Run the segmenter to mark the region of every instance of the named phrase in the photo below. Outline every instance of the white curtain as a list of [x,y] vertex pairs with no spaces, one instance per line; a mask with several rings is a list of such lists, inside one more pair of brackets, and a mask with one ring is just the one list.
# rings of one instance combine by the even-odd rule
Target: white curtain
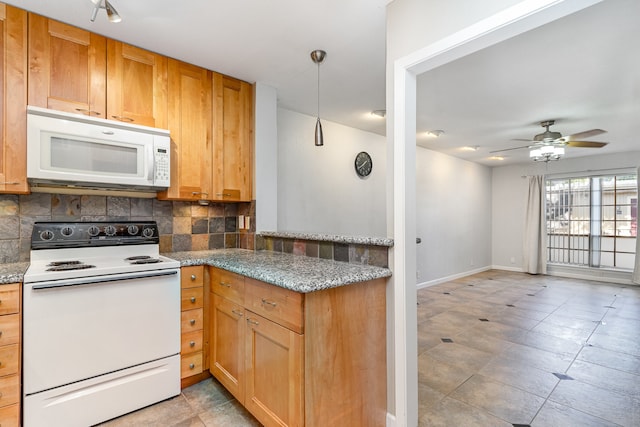
[[[636,224],[636,252],[635,259],[634,268],[632,276],[632,282],[640,285],[640,237],[637,236],[637,222]],[[640,168],[637,168],[637,183],[640,191]],[[637,197],[637,208],[636,212],[640,212],[640,197]]]
[[527,203],[525,217],[523,259],[523,271],[533,274],[546,274],[546,224],[544,194],[544,175],[529,176]]

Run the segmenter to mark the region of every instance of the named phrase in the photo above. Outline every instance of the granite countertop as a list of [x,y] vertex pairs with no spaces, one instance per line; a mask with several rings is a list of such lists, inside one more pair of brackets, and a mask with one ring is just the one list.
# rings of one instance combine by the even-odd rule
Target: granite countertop
[[384,268],[322,259],[268,251],[255,251],[240,249],[222,249],[218,250],[163,253],[163,255],[180,261],[182,266],[201,265],[209,265],[298,292],[305,293],[391,276],[391,270]]
[[0,264],[0,284],[18,283],[23,281],[24,274],[29,266],[29,262],[21,262],[19,263],[14,263]]
[[389,238],[375,237],[366,237],[350,236],[330,234],[312,233],[288,232],[280,232],[262,231],[257,234],[266,237],[307,240],[341,243],[346,244],[355,244],[393,247],[393,239]]

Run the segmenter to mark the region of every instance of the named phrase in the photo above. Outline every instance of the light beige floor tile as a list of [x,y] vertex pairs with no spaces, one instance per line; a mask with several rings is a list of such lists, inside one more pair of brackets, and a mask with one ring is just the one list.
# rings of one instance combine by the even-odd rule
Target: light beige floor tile
[[571,366],[567,372],[567,374],[576,380],[618,393],[628,395],[637,399],[640,405],[640,376],[618,370],[615,365],[607,367],[580,360],[576,360]]
[[532,420],[545,401],[545,399],[508,385],[493,381],[486,377],[479,375],[474,375],[468,380],[448,396],[461,401],[478,408],[481,408],[493,415],[512,424],[529,424]]
[[588,427],[616,427],[620,425],[614,424],[600,418],[595,417],[563,405],[551,401],[547,401],[531,423],[531,427],[567,427],[571,426]]
[[640,375],[640,357],[592,346],[588,346],[583,348],[577,358],[577,359],[608,367],[614,367],[619,370],[637,375]]
[[491,361],[479,371],[480,374],[492,380],[512,386],[544,398],[548,397],[560,380],[552,373],[538,369],[514,360],[506,358],[496,358]]
[[241,406],[237,401],[233,400],[216,408],[200,413],[199,417],[206,427],[260,427],[261,425],[258,421]]
[[430,411],[420,417],[418,427],[442,427],[463,426],[486,427],[512,427],[512,424],[498,418],[482,410],[454,399],[445,397]]
[[549,398],[549,400],[575,409],[620,425],[632,427],[640,425],[640,401],[628,396],[616,393],[575,380],[566,380],[560,382]]
[[446,395],[453,391],[473,374],[473,371],[464,371],[458,368],[438,360],[430,356],[427,351],[418,357],[418,382],[424,384],[441,393]]
[[441,343],[427,352],[433,358],[458,368],[464,371],[476,372],[488,363],[494,356],[492,353],[479,350],[460,344],[454,341],[453,343]]

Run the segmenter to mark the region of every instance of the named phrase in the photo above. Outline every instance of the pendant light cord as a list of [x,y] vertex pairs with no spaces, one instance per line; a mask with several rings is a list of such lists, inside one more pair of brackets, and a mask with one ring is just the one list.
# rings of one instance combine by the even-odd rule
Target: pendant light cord
[[319,120],[320,116],[320,62],[318,62],[317,65],[318,72],[317,87],[317,117]]

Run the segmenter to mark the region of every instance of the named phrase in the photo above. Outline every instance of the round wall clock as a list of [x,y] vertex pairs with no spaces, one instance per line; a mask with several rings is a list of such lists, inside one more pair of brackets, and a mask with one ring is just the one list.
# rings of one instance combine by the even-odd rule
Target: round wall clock
[[355,170],[359,177],[366,177],[371,173],[372,169],[372,161],[371,157],[368,153],[363,151],[357,154],[355,158],[354,167],[355,165]]

